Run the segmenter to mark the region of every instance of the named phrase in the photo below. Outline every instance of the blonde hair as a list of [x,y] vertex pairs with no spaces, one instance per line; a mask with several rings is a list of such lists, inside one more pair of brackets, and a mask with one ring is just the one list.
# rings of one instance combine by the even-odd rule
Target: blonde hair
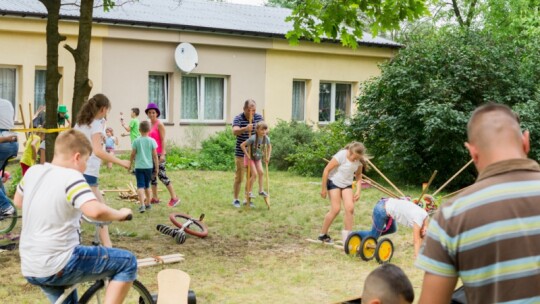
[[77,123],[80,125],[90,125],[94,120],[96,116],[101,109],[105,107],[105,108],[109,109],[111,108],[111,104],[108,98],[103,94],[96,94],[82,105],[77,117]]
[[367,160],[371,158],[371,156],[367,154],[366,148],[365,147],[363,143],[355,141],[348,143],[344,148],[344,149],[350,151],[348,152],[353,153],[359,155],[360,157],[359,161],[360,161],[364,169],[367,170],[370,168],[368,164]]
[[256,126],[256,131],[260,130],[258,129],[262,129],[264,130],[268,129],[268,125],[267,123],[263,121],[259,121]]
[[59,134],[55,142],[54,155],[62,154],[66,154],[73,155],[79,153],[84,156],[91,154],[93,150],[91,143],[87,137],[83,133],[79,131],[74,129],[70,129]]

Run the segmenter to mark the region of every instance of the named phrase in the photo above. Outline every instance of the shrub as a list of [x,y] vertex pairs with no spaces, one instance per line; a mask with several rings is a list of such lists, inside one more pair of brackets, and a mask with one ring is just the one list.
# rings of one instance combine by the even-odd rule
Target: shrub
[[167,160],[166,165],[167,169],[172,169],[176,170],[183,169],[200,169],[202,166],[199,160],[198,154],[196,150],[189,148],[184,148],[176,146],[171,142],[167,142]]
[[202,148],[199,155],[199,160],[203,169],[227,171],[235,169],[235,164],[234,155],[236,139],[232,132],[232,129],[229,125],[225,130],[218,132],[201,143]]
[[299,147],[312,141],[314,137],[314,132],[310,126],[303,122],[292,121],[288,122],[283,120],[279,120],[277,125],[270,130],[269,137],[271,138],[272,148],[271,166],[279,170],[286,170],[293,165],[293,161],[288,159],[289,156],[295,153]]

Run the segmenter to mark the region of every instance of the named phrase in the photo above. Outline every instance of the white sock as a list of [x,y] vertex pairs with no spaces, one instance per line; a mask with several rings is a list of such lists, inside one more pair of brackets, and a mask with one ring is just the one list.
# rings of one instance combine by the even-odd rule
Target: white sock
[[350,233],[350,231],[348,230],[343,230],[341,231],[342,235],[342,240],[344,244],[347,238]]

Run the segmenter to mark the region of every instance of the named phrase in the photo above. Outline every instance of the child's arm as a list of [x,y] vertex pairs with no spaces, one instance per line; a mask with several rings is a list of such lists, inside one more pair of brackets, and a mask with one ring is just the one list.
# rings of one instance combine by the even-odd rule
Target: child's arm
[[267,153],[266,162],[268,163],[270,161],[272,149],[272,145],[269,143],[267,146]]
[[329,172],[331,171],[339,165],[338,161],[334,158],[332,158],[328,164],[326,166],[323,172],[322,179],[321,197],[326,199],[327,193],[327,184]]
[[240,146],[245,155],[249,158],[247,159],[251,159],[251,157],[248,152],[246,147],[249,141],[249,139],[245,141],[240,145]]
[[71,122],[69,118],[66,117],[65,119],[66,123],[64,127],[67,128],[69,128],[71,126]]
[[23,193],[22,195],[19,191],[15,191],[15,193],[14,197],[13,202],[16,207],[20,209],[22,208],[23,198]]
[[46,154],[45,149],[41,149],[39,150],[40,152],[40,164],[44,164],[46,160]]
[[131,209],[127,208],[122,208],[118,210],[112,208],[103,203],[96,200],[91,200],[84,203],[80,208],[84,215],[96,220],[101,221],[121,221],[125,220],[128,215],[132,213]]
[[132,167],[133,167],[134,161],[136,154],[136,150],[134,146],[132,149],[132,151],[130,157],[130,166],[128,169],[127,167],[128,171],[131,171]]
[[356,185],[356,189],[355,193],[353,197],[354,201],[357,201],[360,197],[361,193],[362,177],[362,170],[363,166],[361,164],[356,171],[355,173]]
[[40,139],[35,139],[32,141],[31,148],[32,154],[32,158],[34,161],[34,163],[37,159],[38,152],[39,148],[39,143]]
[[119,143],[118,138],[117,136],[114,136],[114,141],[116,146],[118,146]]
[[103,141],[102,137],[100,133],[96,133],[92,135],[91,140],[93,151],[93,152],[96,156],[102,160],[107,162],[111,162],[121,166],[127,169],[131,166],[129,161],[120,159],[111,154],[107,153],[102,147],[102,143]]

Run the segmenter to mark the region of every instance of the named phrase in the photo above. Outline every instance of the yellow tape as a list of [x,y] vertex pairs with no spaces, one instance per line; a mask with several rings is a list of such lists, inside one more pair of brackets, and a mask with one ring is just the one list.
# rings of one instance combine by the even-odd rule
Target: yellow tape
[[55,133],[60,132],[71,129],[69,128],[56,128],[52,129],[38,128],[25,128],[21,129],[12,129],[9,131],[16,132],[32,132],[51,133]]

